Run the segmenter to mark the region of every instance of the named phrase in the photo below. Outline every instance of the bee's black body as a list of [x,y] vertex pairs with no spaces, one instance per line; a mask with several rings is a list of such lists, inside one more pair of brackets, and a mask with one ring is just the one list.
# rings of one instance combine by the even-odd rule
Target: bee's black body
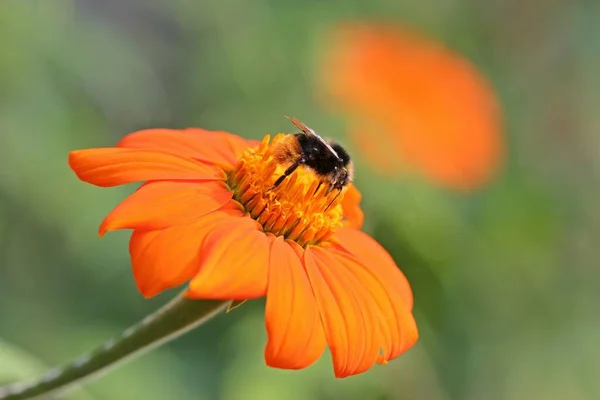
[[311,169],[320,177],[329,184],[328,192],[335,189],[340,190],[351,182],[352,178],[352,164],[350,156],[346,150],[339,144],[323,140],[318,134],[298,120],[294,118],[289,118],[302,132],[289,135],[276,152],[276,157],[278,161],[291,163],[282,176],[275,181],[274,187],[277,187],[281,182],[301,165]]
[[337,170],[345,168],[350,160],[349,154],[337,143],[330,144],[330,146],[336,153],[332,153],[324,143],[315,136],[302,133],[293,134],[298,141],[302,150],[302,154],[304,158],[303,164],[307,167],[311,168],[317,175],[325,176]]

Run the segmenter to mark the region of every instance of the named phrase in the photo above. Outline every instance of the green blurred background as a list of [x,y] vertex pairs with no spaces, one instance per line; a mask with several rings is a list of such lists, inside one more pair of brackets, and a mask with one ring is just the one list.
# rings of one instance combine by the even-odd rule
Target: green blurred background
[[[98,222],[133,188],[99,189],[78,181],[67,166],[67,153],[76,148],[112,146],[122,135],[141,128],[194,126],[226,130],[251,138],[291,129],[283,114],[297,115],[322,133],[346,142],[357,161],[357,186],[361,189],[366,217],[365,228],[390,251],[413,285],[421,339],[415,347],[397,360],[356,377],[335,381],[328,354],[307,370],[292,372],[266,368],[262,353],[265,341],[263,301],[253,301],[85,386],[85,391],[64,396],[71,399],[198,399],[249,400],[354,399],[600,399],[600,264],[596,253],[600,236],[600,1],[441,0],[331,1],[49,0],[1,0],[0,11],[0,382],[34,375],[48,366],[64,362],[117,334],[167,301],[177,290],[147,301],[138,293],[132,278],[127,252],[128,232],[112,233],[100,240],[97,235]],[[357,149],[344,140],[344,121],[325,110],[315,94],[316,67],[326,29],[342,19],[384,18],[409,23],[440,39],[476,64],[495,86],[504,110],[508,157],[498,178],[481,190],[465,196],[412,179],[385,180],[372,171]]]

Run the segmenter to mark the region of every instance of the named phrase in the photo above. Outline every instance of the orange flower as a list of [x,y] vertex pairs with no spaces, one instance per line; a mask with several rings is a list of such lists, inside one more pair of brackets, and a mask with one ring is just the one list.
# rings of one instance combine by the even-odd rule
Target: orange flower
[[189,281],[188,298],[243,300],[266,296],[266,325],[268,337],[265,353],[267,365],[289,369],[304,368],[318,359],[328,343],[332,353],[335,375],[342,377],[366,371],[376,362],[383,363],[400,355],[415,343],[418,335],[412,312],[413,299],[409,284],[387,252],[373,239],[359,230],[363,216],[359,205],[360,193],[350,185],[335,199],[337,192],[327,193],[326,184],[319,187],[316,175],[301,167],[272,191],[273,181],[286,169],[272,159],[272,146],[283,138],[283,134],[259,142],[246,140],[228,133],[195,129],[176,130],[154,129],[132,133],[120,141],[116,147],[73,151],[68,162],[81,180],[105,187],[140,181],[147,181],[112,211],[100,225],[100,235],[115,229],[133,229],[130,246],[134,277],[142,294],[147,297]]
[[486,81],[469,62],[435,42],[411,30],[392,26],[359,24],[347,24],[335,31],[322,66],[323,80],[321,85],[332,104],[352,116],[351,135],[365,155],[377,167],[389,174],[412,168],[418,170],[430,180],[452,188],[468,189],[488,181],[498,166],[503,150],[500,128],[499,107],[493,92]]

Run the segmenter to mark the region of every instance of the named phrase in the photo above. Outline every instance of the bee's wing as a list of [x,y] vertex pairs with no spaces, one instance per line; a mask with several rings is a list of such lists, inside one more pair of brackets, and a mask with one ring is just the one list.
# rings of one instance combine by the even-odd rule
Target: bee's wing
[[319,136],[316,132],[296,118],[287,116],[285,117],[304,133],[309,135],[313,135],[319,137]]
[[339,159],[339,157],[335,150],[319,135],[312,129],[303,123],[295,117],[286,116],[293,124],[303,132],[308,135],[316,137],[335,157]]

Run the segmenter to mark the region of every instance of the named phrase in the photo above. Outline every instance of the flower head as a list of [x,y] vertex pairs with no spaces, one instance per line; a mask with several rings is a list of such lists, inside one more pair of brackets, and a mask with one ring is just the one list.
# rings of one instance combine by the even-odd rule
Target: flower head
[[434,182],[451,188],[468,189],[481,185],[489,180],[497,168],[502,154],[502,138],[500,132],[500,110],[494,94],[487,82],[469,62],[437,42],[411,29],[381,24],[349,23],[334,30],[322,66],[322,81],[320,85],[328,97],[327,104],[332,104],[352,117],[350,135],[374,166],[387,173],[395,173],[413,169]]
[[335,375],[343,377],[365,371],[377,362],[384,363],[409,349],[417,340],[417,329],[412,314],[412,294],[409,284],[387,252],[373,239],[359,230],[363,217],[359,204],[361,194],[351,185],[339,193],[327,190],[310,170],[299,168],[275,189],[273,184],[286,168],[274,160],[272,149],[286,135],[266,136],[261,142],[245,140],[229,133],[196,129],[175,130],[152,129],[132,133],[121,140],[116,147],[73,151],[68,162],[81,180],[100,186],[113,186],[139,181],[146,181],[107,216],[100,226],[100,235],[115,229],[133,229],[130,251],[135,280],[143,296],[151,297],[166,289],[188,282],[187,296],[191,298],[241,300],[266,296],[266,325],[268,336],[265,354],[267,364],[274,367],[292,369],[304,368],[318,359],[328,344],[332,353]]

